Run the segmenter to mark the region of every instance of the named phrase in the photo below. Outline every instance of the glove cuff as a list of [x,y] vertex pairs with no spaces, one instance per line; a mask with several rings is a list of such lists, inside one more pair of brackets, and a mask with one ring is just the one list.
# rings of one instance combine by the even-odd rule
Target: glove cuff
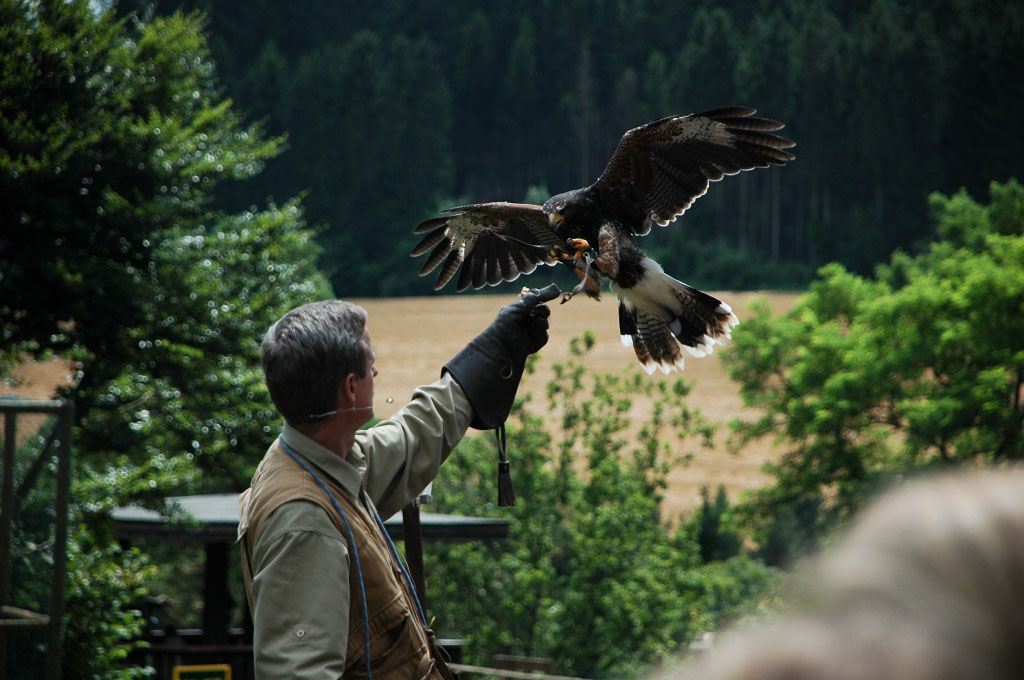
[[525,357],[513,357],[503,352],[497,353],[485,351],[474,339],[442,368],[452,375],[471,403],[474,414],[470,426],[477,429],[493,429],[505,422],[513,404],[525,366]]

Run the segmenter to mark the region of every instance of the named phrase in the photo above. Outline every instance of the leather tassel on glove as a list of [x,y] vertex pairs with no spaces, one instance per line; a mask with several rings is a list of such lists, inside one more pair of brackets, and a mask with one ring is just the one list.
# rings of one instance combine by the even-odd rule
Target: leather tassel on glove
[[445,365],[443,370],[451,374],[468,398],[474,410],[471,426],[478,429],[496,429],[499,453],[499,506],[515,505],[515,494],[512,486],[508,461],[505,454],[505,443],[504,423],[510,411],[524,370],[527,357],[542,348],[548,340],[548,318],[551,310],[544,303],[557,297],[560,293],[559,286],[552,284],[543,289],[532,289],[524,293],[520,299],[502,308],[493,322]]

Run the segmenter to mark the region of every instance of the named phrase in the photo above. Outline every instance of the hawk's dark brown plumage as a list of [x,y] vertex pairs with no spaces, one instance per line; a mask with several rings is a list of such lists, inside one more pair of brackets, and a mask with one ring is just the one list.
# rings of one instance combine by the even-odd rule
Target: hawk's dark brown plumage
[[[637,247],[634,237],[648,234],[652,223],[667,226],[707,191],[709,183],[744,170],[783,164],[795,158],[787,150],[795,143],[773,133],[784,126],[778,122],[753,116],[754,108],[734,107],[660,119],[626,132],[601,176],[589,187],[554,196],[541,206],[506,203],[484,203],[449,209],[446,216],[423,222],[415,231],[426,234],[412,252],[416,256],[431,251],[419,274],[425,275],[442,265],[434,289],[443,288],[461,266],[457,290],[513,280],[542,264],[567,263],[584,281],[586,293],[597,298],[602,277],[610,279],[620,302],[620,328],[624,344],[632,344],[646,371],[682,369],[681,346],[700,357],[730,338],[730,327],[738,322],[728,305],[671,277]],[[582,239],[600,251],[587,253],[582,263],[564,255],[571,239]]]

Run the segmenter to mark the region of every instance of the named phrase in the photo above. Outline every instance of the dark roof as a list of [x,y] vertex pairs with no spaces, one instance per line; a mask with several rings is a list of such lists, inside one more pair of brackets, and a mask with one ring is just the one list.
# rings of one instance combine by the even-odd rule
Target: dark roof
[[[116,508],[113,513],[116,534],[119,539],[133,539],[158,537],[197,540],[205,542],[235,541],[239,519],[238,493],[170,497],[166,499],[170,510],[178,510],[173,519],[156,511],[133,506]],[[421,533],[424,540],[439,540],[457,542],[505,539],[508,534],[508,520],[421,512]],[[386,529],[394,540],[404,539],[402,514],[398,513],[384,522]],[[186,517],[179,521],[178,516]]]

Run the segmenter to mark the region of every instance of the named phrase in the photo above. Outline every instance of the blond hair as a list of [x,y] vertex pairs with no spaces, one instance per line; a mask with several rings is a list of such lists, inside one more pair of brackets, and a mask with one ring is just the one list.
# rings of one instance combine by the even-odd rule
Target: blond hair
[[839,680],[886,678],[920,680],[1024,678],[1024,469],[1002,469],[941,474],[916,480],[890,491],[863,513],[842,540],[795,576],[798,599],[794,610],[767,626],[729,633],[708,658],[689,670],[687,677],[721,680],[825,678]]

